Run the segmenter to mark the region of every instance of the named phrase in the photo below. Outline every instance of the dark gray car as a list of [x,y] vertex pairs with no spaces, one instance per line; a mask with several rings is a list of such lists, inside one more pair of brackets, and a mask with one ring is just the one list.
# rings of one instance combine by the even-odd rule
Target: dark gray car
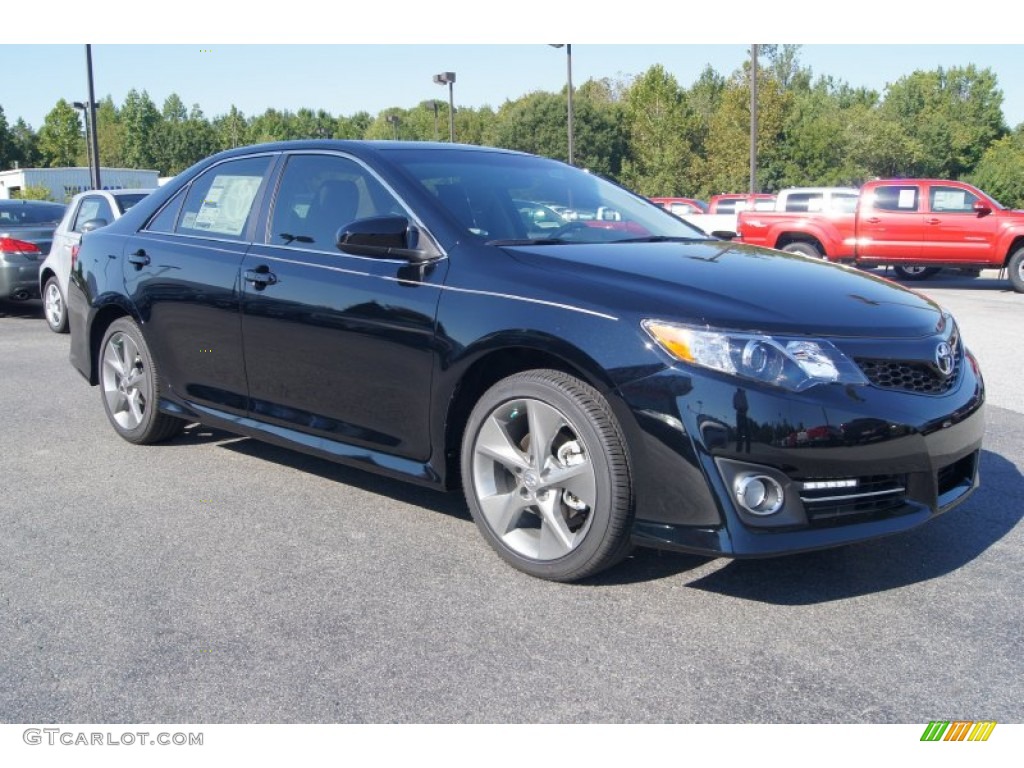
[[7,299],[23,300],[39,296],[38,276],[40,267],[51,246],[54,232],[65,211],[65,206],[61,204],[31,200],[0,200],[0,300]]

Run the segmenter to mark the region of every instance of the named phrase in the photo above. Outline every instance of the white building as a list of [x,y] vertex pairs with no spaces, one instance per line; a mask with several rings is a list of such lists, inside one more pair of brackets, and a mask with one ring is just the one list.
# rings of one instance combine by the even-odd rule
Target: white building
[[[92,189],[89,167],[65,167],[63,168],[29,168],[0,171],[0,199],[10,199],[13,193],[25,188],[42,186],[49,190],[51,200],[61,203],[67,202],[74,195],[80,192]],[[150,189],[158,186],[159,173],[155,170],[146,170],[100,167],[100,177],[102,189]]]

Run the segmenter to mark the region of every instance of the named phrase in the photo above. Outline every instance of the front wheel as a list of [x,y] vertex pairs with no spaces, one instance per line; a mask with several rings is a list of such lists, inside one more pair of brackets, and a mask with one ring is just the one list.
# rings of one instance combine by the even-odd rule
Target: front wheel
[[918,281],[927,279],[940,272],[940,268],[934,267],[912,266],[906,266],[898,265],[893,268],[896,275],[902,279],[912,281]]
[[1020,293],[1024,293],[1024,246],[1015,251],[1011,256],[1008,262],[1007,269],[1009,280],[1014,291]]
[[129,318],[120,318],[112,323],[107,330],[100,347],[100,382],[104,407],[110,423],[122,438],[135,444],[149,444],[166,440],[181,431],[184,421],[158,411],[158,404],[161,386],[157,367],[137,324]]
[[66,302],[56,277],[50,277],[47,281],[43,290],[43,298],[44,312],[48,326],[54,333],[68,333],[68,320]]
[[470,511],[485,540],[512,566],[533,576],[556,581],[571,581],[584,578],[612,566],[628,554],[633,515],[631,480],[624,439],[610,407],[599,392],[573,376],[555,370],[534,370],[512,375],[496,384],[479,399],[468,421],[462,448],[463,485]]

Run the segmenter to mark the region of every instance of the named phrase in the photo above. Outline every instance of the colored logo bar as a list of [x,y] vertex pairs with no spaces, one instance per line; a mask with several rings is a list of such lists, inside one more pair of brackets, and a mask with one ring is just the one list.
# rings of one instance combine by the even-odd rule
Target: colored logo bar
[[920,739],[922,741],[987,741],[997,723],[996,721],[930,721]]

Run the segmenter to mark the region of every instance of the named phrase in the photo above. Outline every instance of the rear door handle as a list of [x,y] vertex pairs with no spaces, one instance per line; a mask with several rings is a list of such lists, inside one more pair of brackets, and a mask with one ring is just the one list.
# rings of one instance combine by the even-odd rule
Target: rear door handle
[[880,223],[881,219],[876,217],[866,218],[866,223],[872,224],[876,224]]
[[142,248],[134,253],[129,255],[127,260],[139,270],[150,263],[150,259]]
[[941,223],[941,219],[935,218],[932,218],[925,220],[925,224],[926,223],[930,225],[936,225]]
[[277,280],[276,275],[269,271],[269,267],[264,264],[252,270],[246,270],[244,274],[244,278],[247,282],[252,283],[257,290],[261,290],[268,285],[276,284]]

